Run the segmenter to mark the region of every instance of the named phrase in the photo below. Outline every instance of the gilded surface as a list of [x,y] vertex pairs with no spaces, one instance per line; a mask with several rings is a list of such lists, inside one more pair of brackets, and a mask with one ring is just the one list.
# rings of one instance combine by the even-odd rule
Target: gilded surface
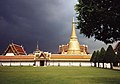
[[73,18],[72,27],[72,32],[70,38],[68,49],[67,54],[81,54],[80,47],[80,45],[78,41],[75,29],[75,24],[73,23],[75,23]]

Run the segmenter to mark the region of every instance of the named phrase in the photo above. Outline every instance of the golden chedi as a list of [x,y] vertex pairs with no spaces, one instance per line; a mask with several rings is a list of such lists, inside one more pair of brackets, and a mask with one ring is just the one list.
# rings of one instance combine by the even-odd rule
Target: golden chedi
[[72,32],[70,37],[70,41],[69,41],[67,54],[81,54],[80,45],[78,40],[77,37],[75,29],[75,24],[74,19],[73,17],[72,28]]

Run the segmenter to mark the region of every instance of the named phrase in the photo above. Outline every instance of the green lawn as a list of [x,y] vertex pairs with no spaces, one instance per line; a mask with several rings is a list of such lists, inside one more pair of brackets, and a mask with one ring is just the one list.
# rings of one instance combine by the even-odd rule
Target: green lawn
[[106,69],[102,69],[91,67],[0,67],[0,84],[120,84],[120,71],[110,70]]

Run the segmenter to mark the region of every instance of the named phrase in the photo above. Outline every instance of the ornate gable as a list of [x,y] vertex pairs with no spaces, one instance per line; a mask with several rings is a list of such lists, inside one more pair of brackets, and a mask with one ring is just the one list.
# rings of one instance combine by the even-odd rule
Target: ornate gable
[[9,53],[10,54],[11,53],[15,55],[27,55],[26,52],[22,46],[15,44],[11,43],[13,44],[9,44],[7,48],[4,52],[3,55],[5,55]]

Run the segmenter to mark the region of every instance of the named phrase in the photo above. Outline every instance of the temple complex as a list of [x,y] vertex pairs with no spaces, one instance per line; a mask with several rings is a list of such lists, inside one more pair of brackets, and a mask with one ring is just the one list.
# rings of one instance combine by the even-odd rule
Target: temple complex
[[37,45],[36,49],[32,54],[28,54],[27,56],[26,52],[23,47],[17,44],[11,43],[13,44],[9,44],[7,48],[4,52],[3,55],[0,56],[0,65],[3,66],[91,66],[91,64],[90,60],[91,56],[89,54],[88,50],[88,46],[86,45],[81,45],[79,42],[76,34],[75,25],[74,19],[73,18],[72,25],[72,30],[69,42],[67,43],[69,44],[63,45],[59,45],[59,53],[56,53],[52,54],[48,52],[41,51],[38,46],[38,42]]

